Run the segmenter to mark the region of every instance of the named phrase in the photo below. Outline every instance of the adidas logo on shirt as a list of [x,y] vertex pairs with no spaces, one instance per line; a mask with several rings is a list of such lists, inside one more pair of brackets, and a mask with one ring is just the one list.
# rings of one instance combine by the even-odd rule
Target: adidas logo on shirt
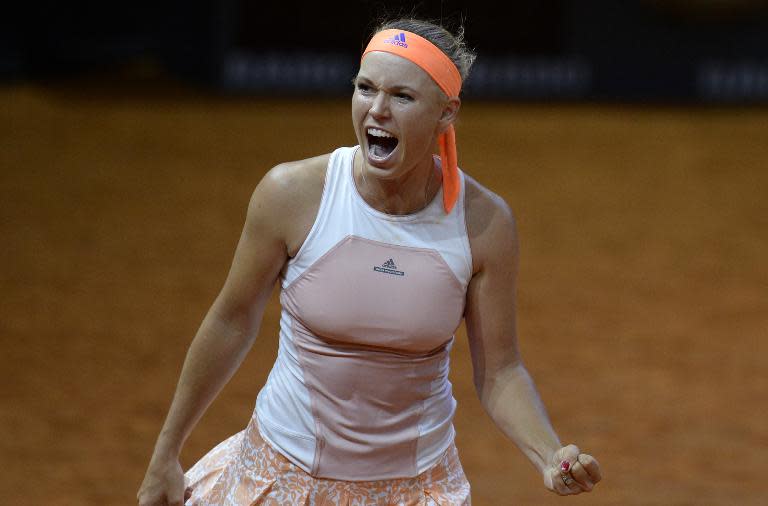
[[383,273],[388,274],[400,276],[404,276],[404,272],[397,270],[397,267],[392,258],[390,258],[380,266],[374,266],[373,269],[374,271]]

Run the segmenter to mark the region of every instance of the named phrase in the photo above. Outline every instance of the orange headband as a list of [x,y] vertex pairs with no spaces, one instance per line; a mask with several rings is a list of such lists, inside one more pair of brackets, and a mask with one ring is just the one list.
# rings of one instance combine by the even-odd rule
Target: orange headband
[[[390,53],[404,58],[414,63],[423,69],[443,91],[449,98],[458,96],[462,85],[461,76],[456,66],[446,54],[432,43],[416,34],[406,31],[394,29],[386,29],[375,34],[364,51],[361,60],[370,52],[377,51]],[[455,131],[452,124],[438,139],[440,151],[443,179],[443,199],[445,212],[449,214],[459,196],[460,186],[457,163],[457,156],[455,140]]]

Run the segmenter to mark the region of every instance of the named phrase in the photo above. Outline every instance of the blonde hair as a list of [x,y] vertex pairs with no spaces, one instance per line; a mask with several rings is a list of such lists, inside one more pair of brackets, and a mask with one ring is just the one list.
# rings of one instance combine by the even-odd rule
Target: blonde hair
[[464,26],[460,24],[454,35],[441,25],[432,22],[410,17],[402,17],[384,21],[377,26],[372,35],[386,29],[398,29],[414,33],[429,41],[441,50],[453,61],[460,73],[462,81],[466,81],[473,63],[476,58],[476,53],[466,45],[464,38]]

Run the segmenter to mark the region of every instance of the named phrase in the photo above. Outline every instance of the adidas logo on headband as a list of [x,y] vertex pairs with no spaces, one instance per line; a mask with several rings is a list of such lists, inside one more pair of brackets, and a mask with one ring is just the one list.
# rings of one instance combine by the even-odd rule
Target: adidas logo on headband
[[382,42],[386,43],[401,46],[407,49],[408,45],[406,42],[405,34],[402,32],[389,39],[386,39]]

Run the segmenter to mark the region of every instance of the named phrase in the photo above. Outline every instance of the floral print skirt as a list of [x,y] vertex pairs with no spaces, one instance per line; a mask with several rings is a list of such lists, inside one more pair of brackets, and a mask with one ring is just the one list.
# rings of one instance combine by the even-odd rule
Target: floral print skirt
[[470,487],[462,468],[456,447],[453,443],[436,464],[414,478],[356,482],[314,478],[276,451],[260,436],[254,416],[244,430],[220,443],[185,473],[187,487],[193,489],[184,506],[224,505],[249,506],[253,505],[286,506],[459,506],[470,505]]

